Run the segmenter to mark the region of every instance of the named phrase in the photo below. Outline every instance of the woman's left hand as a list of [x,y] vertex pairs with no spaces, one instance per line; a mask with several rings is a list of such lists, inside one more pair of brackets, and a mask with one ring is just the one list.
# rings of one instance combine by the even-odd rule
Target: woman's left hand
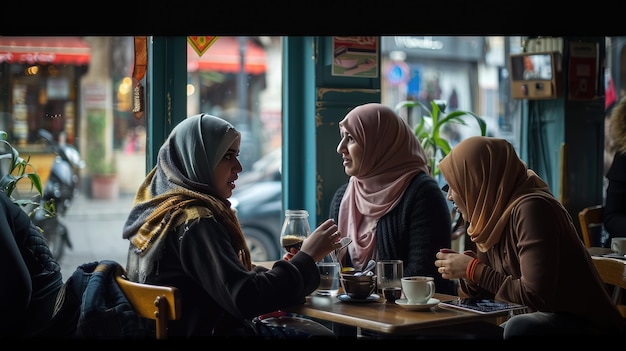
[[465,253],[458,253],[454,251],[446,249],[444,249],[436,254],[435,266],[438,267],[438,271],[444,279],[457,279],[466,278],[466,270],[467,266],[473,258],[472,256]]

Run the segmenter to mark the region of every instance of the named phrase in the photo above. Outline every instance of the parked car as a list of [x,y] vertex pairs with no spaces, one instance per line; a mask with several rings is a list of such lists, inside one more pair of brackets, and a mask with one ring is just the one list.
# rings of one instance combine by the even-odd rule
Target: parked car
[[247,185],[243,190],[234,195],[230,199],[232,205],[237,211],[237,215],[251,252],[252,261],[261,261],[276,260],[282,257],[282,249],[279,237],[283,219],[282,208],[282,182],[273,180],[275,181],[262,181]]
[[280,148],[269,153],[254,163],[251,170],[241,173],[240,177],[236,182],[236,187],[230,200],[232,205],[237,211],[237,215],[251,252],[252,261],[264,261],[280,259],[283,254],[279,236],[283,220],[282,199],[282,185],[280,172],[281,158]]

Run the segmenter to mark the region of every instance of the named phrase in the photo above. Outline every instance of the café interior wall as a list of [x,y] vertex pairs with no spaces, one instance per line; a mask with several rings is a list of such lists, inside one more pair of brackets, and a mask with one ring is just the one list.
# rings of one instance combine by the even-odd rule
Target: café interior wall
[[[604,132],[604,77],[602,64],[598,66],[598,74],[596,78],[597,92],[596,96],[590,99],[570,99],[568,91],[569,63],[569,43],[581,40],[581,38],[566,38],[563,50],[563,90],[561,95],[555,99],[537,100],[524,100],[520,157],[547,182],[552,192],[566,208],[573,219],[575,225],[579,230],[578,214],[584,207],[603,203],[603,176]],[[599,62],[604,62],[605,52],[605,42],[604,37],[583,38],[587,41],[596,41],[599,45]]]

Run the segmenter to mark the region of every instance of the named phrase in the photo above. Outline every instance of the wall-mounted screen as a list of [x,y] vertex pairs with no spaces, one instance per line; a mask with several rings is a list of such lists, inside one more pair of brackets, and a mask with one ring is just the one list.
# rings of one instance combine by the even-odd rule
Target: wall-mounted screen
[[513,98],[534,99],[548,99],[555,98],[561,94],[561,57],[559,52],[538,52],[536,53],[530,53],[514,54],[510,55],[510,64],[511,70],[510,74],[512,93]]
[[553,65],[552,60],[552,55],[545,53],[539,53],[537,54],[530,54],[518,56],[513,56],[511,59],[511,63],[513,71],[513,80],[551,80],[553,75],[552,69]]

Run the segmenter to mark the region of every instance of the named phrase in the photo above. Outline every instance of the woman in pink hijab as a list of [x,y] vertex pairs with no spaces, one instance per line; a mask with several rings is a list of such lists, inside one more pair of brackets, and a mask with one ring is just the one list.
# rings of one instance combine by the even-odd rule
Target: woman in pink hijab
[[344,266],[351,266],[360,271],[370,259],[377,260],[401,259],[404,264],[404,276],[422,275],[435,277],[437,292],[456,295],[456,290],[453,282],[441,278],[433,264],[437,251],[451,245],[451,221],[444,195],[427,168],[427,156],[410,127],[390,108],[378,103],[368,103],[352,109],[339,124],[340,140],[336,151],[342,156],[345,173],[351,178],[337,190],[332,200],[329,216],[335,220],[342,236],[350,237],[353,241],[346,250],[340,252],[340,259]]

